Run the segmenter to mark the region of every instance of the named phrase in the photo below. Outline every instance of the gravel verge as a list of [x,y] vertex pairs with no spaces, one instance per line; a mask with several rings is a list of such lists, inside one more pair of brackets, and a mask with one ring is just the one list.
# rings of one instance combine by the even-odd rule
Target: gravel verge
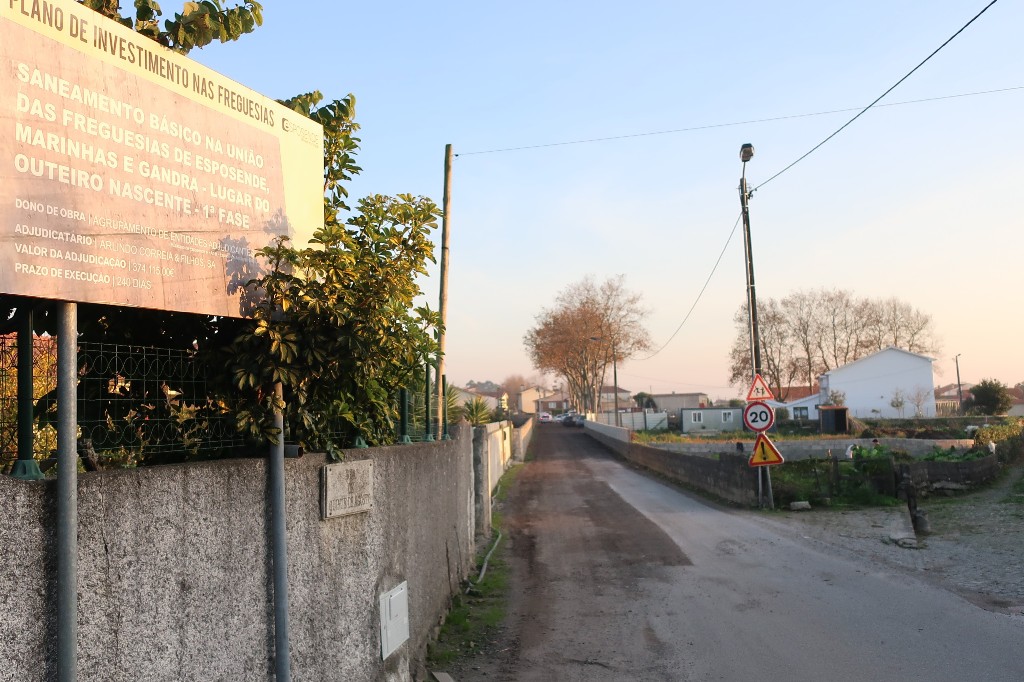
[[909,527],[909,515],[905,507],[844,510],[823,509],[801,512],[782,511],[757,514],[758,518],[827,551],[849,554],[921,577],[931,583],[955,593],[984,609],[1024,619],[1024,494],[1014,492],[1014,485],[1024,474],[1024,467],[1019,466],[1009,471],[996,485],[984,490],[952,498],[933,497],[919,501],[919,508],[927,511],[930,531],[907,541],[900,540],[901,530]]

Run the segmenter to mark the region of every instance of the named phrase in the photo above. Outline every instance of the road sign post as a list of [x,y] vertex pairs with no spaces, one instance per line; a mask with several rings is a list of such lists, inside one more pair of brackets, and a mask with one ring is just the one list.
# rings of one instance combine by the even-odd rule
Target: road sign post
[[[759,366],[755,362],[755,375],[745,400],[752,404],[774,399],[774,396],[767,383],[761,375]],[[767,479],[767,495],[769,508],[774,508],[771,486],[770,468],[765,464],[753,464],[754,456],[752,455],[749,466],[758,466],[758,498],[760,506],[764,507],[763,479]],[[755,429],[749,423],[747,427],[758,432],[758,439],[755,443],[755,454],[758,450],[758,445],[762,443],[763,430]],[[746,409],[744,415],[744,422],[748,422]],[[771,421],[774,425],[774,412],[772,411]],[[779,461],[774,463],[781,463],[781,455],[779,455]],[[749,421],[755,422],[753,415]],[[757,416],[763,416],[758,411]],[[760,424],[760,418],[755,423]],[[766,406],[770,410],[770,406]],[[762,449],[766,446],[762,445]]]

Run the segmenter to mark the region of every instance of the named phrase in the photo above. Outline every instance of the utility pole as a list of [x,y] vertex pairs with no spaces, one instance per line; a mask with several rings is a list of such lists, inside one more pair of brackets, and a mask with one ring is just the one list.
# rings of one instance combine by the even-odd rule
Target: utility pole
[[[742,163],[742,170],[739,190],[741,202],[745,253],[748,319],[752,368],[752,378],[756,379],[761,373],[761,355],[756,300],[748,202],[751,194],[745,176],[746,163],[754,156],[754,148],[752,144],[746,143],[741,146],[740,156]],[[768,507],[774,510],[774,504],[769,467],[758,467],[759,498],[766,497]],[[762,495],[763,486],[766,490],[766,494]]]
[[440,428],[441,422],[444,417],[443,408],[445,398],[444,393],[444,383],[440,379],[445,373],[445,344],[447,317],[448,278],[451,189],[451,177],[453,153],[451,144],[447,144],[445,148],[444,171],[444,180],[442,204],[442,222],[441,251],[439,264],[440,270],[440,291],[438,312],[440,317],[441,326],[438,332],[438,354],[436,375],[439,379],[436,383],[437,399],[437,420]]
[[748,202],[751,193],[748,189],[745,174],[746,163],[754,156],[754,147],[748,143],[741,147],[742,172],[739,191],[741,200],[746,270],[747,304],[749,333],[753,376],[761,375],[761,359],[756,300]]

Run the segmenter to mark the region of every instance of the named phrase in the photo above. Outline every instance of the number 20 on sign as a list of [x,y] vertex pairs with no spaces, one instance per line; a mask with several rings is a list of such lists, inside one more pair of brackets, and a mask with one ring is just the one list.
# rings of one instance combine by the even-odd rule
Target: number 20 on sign
[[774,425],[775,419],[774,411],[767,403],[756,401],[747,404],[743,412],[743,420],[746,427],[752,431],[759,432],[763,432],[769,430]]

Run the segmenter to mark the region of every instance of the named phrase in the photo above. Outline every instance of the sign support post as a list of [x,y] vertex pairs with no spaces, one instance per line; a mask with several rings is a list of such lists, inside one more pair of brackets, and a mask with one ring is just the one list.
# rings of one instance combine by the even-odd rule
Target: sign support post
[[743,413],[744,425],[749,429],[758,433],[748,465],[758,469],[758,503],[760,507],[774,509],[769,466],[784,462],[781,455],[764,433],[774,425],[775,420],[774,411],[765,401],[775,398],[758,370],[755,375],[751,386],[746,397],[747,403]]

